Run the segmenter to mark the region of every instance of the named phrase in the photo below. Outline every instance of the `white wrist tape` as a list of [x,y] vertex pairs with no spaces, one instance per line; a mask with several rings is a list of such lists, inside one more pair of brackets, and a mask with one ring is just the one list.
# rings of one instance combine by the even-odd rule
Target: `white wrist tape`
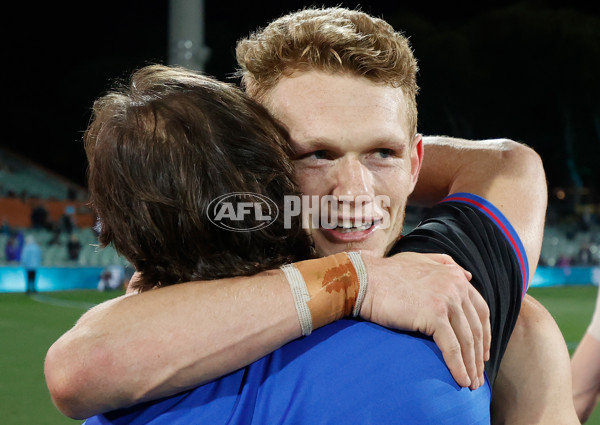
[[365,265],[359,252],[348,252],[348,255],[357,273],[359,281],[359,290],[355,304],[353,312],[353,316],[355,317],[359,316],[360,312],[365,296],[367,290],[367,286],[368,282],[366,269]]
[[342,252],[326,257],[303,261],[293,264],[288,264],[281,267],[288,281],[294,300],[303,336],[309,335],[314,328],[318,328],[346,316],[358,316],[367,290],[367,275],[364,263],[359,252]]
[[307,336],[311,334],[313,327],[311,311],[306,303],[311,299],[304,279],[299,271],[294,264],[286,264],[281,267],[287,279],[291,289],[299,319],[303,336]]

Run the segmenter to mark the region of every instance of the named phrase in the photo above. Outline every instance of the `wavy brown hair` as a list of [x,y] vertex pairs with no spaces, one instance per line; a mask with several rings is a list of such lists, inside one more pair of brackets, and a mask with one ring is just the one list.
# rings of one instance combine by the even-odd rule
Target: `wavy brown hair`
[[282,16],[261,29],[238,41],[236,51],[239,68],[236,75],[242,78],[242,84],[249,95],[261,102],[282,77],[309,70],[317,70],[329,73],[346,73],[366,78],[374,82],[401,88],[408,102],[408,126],[416,134],[417,122],[417,112],[416,97],[418,90],[416,79],[417,63],[407,38],[384,21],[357,10],[334,7],[330,8],[308,8]]
[[[268,197],[283,211],[284,196],[297,194],[292,167],[288,159],[289,147],[286,133],[265,110],[236,87],[182,68],[159,65],[149,65],[133,73],[128,84],[121,83],[94,103],[91,121],[84,135],[84,144],[89,164],[88,181],[92,204],[101,220],[99,242],[104,246],[111,244],[141,273],[140,290],[194,280],[205,280],[252,274],[313,255],[299,217],[292,218],[292,229],[285,229],[283,213],[270,226],[252,231],[230,231],[215,226],[206,215],[211,200],[228,193],[249,192]],[[253,223],[246,221],[231,226],[252,227]]]

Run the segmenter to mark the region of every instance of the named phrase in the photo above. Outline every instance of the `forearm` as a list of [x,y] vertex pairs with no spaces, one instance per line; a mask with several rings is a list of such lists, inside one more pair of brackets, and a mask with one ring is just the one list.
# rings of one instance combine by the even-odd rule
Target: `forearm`
[[572,401],[572,392],[568,350],[560,330],[549,312],[538,302],[530,296],[526,296],[514,331],[508,345],[494,386],[491,409],[492,417],[492,424],[508,424],[512,425],[527,424],[559,424],[564,425],[579,424]]
[[[468,185],[466,189],[482,191],[481,185],[488,186],[495,176],[499,162],[502,158],[502,153],[515,146],[514,142],[502,139],[484,140],[472,140],[443,136],[423,136],[424,157],[417,184],[409,199],[412,203],[426,206],[430,206],[457,190],[457,185]],[[489,172],[482,182],[473,180],[479,173],[479,168]],[[466,191],[463,186],[460,191]]]
[[303,334],[296,302],[306,302],[311,320],[304,320],[306,335],[311,329],[325,325],[351,313],[361,287],[367,289],[356,268],[354,275],[348,271],[355,264],[347,254],[341,253],[332,256],[299,262],[294,265],[306,283],[309,299],[300,298],[295,302],[288,280],[281,269],[267,271],[253,276],[173,285],[115,299],[94,308],[82,316],[78,323],[50,348],[45,364],[46,380],[55,404],[67,416],[79,418],[170,395],[202,384],[245,366]]
[[573,380],[573,398],[578,417],[584,423],[588,418],[597,404],[600,393],[600,341],[590,334],[586,333],[579,344],[571,360],[571,365]]
[[92,309],[82,316],[76,325],[52,345],[46,357],[45,370],[48,387],[56,405],[65,415],[76,418],[84,418],[104,411],[171,394],[199,385],[246,365],[301,335],[298,318],[289,286],[282,273],[278,270],[249,277],[207,282],[195,282],[171,286],[113,300]]
[[529,262],[530,277],[534,273],[540,253],[547,202],[547,188],[544,170],[540,157],[531,149],[523,144],[505,139],[483,140],[478,141],[438,136],[424,137],[424,159],[418,182],[410,199],[411,203],[428,206],[453,193],[468,192],[484,197],[501,210],[514,227],[524,245]]

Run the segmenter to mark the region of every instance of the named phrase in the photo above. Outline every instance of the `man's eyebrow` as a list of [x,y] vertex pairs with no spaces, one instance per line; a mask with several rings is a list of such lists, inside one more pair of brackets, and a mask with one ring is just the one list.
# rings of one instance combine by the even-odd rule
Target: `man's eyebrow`
[[[299,154],[305,153],[317,150],[329,150],[333,152],[344,149],[340,145],[339,141],[328,138],[312,138],[304,140],[300,142],[290,138],[289,143],[294,153]],[[381,149],[382,148],[395,150],[399,152],[403,152],[409,147],[410,143],[402,138],[397,136],[391,136],[389,137],[381,136],[377,138],[369,141],[364,145],[369,147],[369,150]]]
[[301,143],[291,138],[290,139],[290,144],[294,152],[308,152],[308,151],[332,148],[339,148],[339,143],[333,140],[322,138],[316,138],[304,140]]

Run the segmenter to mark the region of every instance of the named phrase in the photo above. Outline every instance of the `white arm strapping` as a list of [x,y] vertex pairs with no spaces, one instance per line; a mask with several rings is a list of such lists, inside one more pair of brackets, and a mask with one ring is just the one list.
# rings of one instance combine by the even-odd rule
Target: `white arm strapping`
[[360,252],[353,251],[347,253],[357,273],[359,281],[359,290],[355,304],[353,312],[353,316],[356,317],[360,314],[361,307],[364,300],[367,289],[368,282],[366,268],[361,256]]
[[303,336],[307,336],[311,334],[313,328],[312,317],[307,302],[311,299],[305,282],[301,274],[294,264],[286,264],[281,267],[287,279],[291,289],[299,319]]

